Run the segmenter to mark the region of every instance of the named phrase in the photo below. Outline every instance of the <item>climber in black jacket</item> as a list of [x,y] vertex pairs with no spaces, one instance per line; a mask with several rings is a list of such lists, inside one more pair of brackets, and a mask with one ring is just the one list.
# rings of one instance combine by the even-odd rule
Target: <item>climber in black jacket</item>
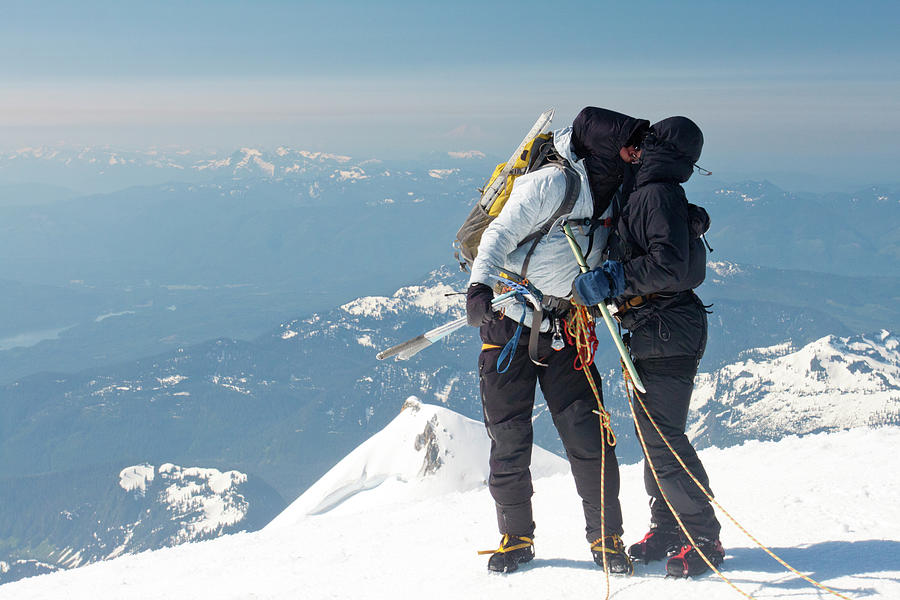
[[[699,482],[709,491],[709,479],[685,432],[693,381],[707,341],[706,309],[693,291],[705,278],[706,248],[701,238],[710,225],[706,210],[689,203],[681,184],[689,179],[702,150],[703,136],[696,124],[684,117],[671,117],[653,125],[640,146],[640,165],[635,175],[634,188],[621,210],[615,232],[609,243],[609,259],[600,267],[576,278],[574,288],[576,302],[592,306],[615,297],[621,323],[629,332],[629,349],[647,392],[640,396],[661,432]],[[647,443],[644,480],[650,498],[651,530],[628,550],[632,558],[646,562],[668,557],[667,573],[679,577],[696,575],[708,569],[698,549],[716,566],[725,559],[719,536],[720,527],[708,498],[682,467],[636,401],[637,424]],[[656,478],[696,545],[690,543],[665,501]]]

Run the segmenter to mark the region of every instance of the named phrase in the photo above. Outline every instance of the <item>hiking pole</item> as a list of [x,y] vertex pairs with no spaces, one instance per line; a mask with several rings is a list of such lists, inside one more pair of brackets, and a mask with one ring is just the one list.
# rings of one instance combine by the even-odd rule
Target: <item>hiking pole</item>
[[[605,303],[601,301],[598,306],[606,324],[635,387],[644,394],[646,391],[621,337],[618,332],[617,327]],[[581,249],[575,240],[574,235],[568,223],[564,221],[562,226],[570,246],[582,272],[586,273],[590,270],[587,265]]]
[[[399,360],[406,360],[457,330],[467,325],[467,319],[465,316],[435,328],[413,338],[389,348],[377,354],[376,359],[381,360],[394,356]],[[494,298],[491,305],[494,310],[500,310],[516,302],[516,291],[511,291]]]

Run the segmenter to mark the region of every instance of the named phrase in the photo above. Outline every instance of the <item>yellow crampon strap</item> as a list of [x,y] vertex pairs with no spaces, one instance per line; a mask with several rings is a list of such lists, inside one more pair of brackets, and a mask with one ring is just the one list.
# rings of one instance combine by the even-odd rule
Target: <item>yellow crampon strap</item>
[[[619,537],[615,535],[609,535],[596,539],[591,544],[591,551],[602,551],[611,554],[616,554],[620,551],[624,551],[624,545]],[[606,547],[604,540],[608,538],[613,539],[615,548],[611,549]]]
[[499,548],[495,550],[491,550],[477,551],[478,555],[483,555],[501,553],[506,553],[515,550],[529,547],[533,545],[533,540],[530,538],[517,535],[518,539],[524,540],[524,543],[517,544],[510,546],[508,546],[510,539],[508,534],[504,534]]
[[671,445],[651,415],[640,395],[634,388],[632,380],[623,362],[622,369],[625,382],[626,393],[635,427],[646,459],[658,487],[668,507],[688,540],[708,566],[736,591],[749,599],[753,600],[753,596],[742,590],[722,573],[699,548],[683,523],[679,515],[675,510],[661,484],[655,468],[649,456],[647,449],[643,431],[639,425],[633,399],[637,400],[652,426],[685,472],[703,493],[709,501],[750,539],[771,557],[791,572],[818,588],[844,600],[852,599],[824,585],[801,573],[777,555],[751,534],[730,514],[721,505],[694,475],[677,452]]

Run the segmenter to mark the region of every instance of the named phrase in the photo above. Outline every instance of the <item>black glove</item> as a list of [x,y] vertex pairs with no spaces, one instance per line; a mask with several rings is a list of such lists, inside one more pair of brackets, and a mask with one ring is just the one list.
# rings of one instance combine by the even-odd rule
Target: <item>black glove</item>
[[492,288],[482,283],[472,283],[467,290],[466,299],[466,305],[467,323],[471,326],[478,327],[489,322],[496,317],[491,304],[494,297]]

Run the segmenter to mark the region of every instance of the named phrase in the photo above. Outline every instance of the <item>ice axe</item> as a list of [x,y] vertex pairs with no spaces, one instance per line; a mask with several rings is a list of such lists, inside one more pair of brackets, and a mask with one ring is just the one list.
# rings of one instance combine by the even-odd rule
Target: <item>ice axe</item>
[[[421,351],[454,332],[466,326],[467,320],[465,316],[435,328],[399,344],[380,352],[375,356],[379,361],[391,357],[395,357],[399,360],[407,360]],[[513,291],[495,297],[492,303],[492,308],[497,311],[504,309],[513,304],[517,301],[516,296],[517,292]]]
[[[624,364],[636,389],[642,393],[646,391],[621,337],[618,332],[617,327],[605,303],[602,301],[597,305],[613,339]],[[562,226],[570,246],[582,272],[586,273],[590,270],[586,262],[580,247],[576,241],[574,235],[567,221],[563,221]]]

